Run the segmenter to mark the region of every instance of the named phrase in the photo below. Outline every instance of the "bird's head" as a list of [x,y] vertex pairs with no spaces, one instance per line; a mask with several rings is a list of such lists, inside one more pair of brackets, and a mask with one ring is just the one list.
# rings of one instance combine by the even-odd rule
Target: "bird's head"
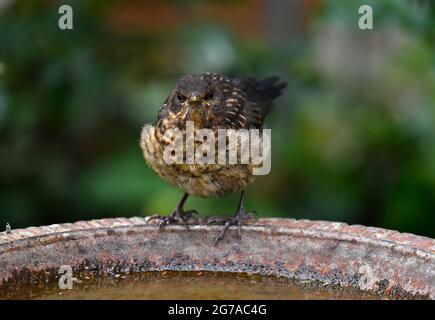
[[213,107],[218,101],[216,92],[209,78],[203,75],[188,75],[180,78],[168,99],[169,110],[173,117],[179,120],[186,121],[190,120],[202,127],[207,127]]

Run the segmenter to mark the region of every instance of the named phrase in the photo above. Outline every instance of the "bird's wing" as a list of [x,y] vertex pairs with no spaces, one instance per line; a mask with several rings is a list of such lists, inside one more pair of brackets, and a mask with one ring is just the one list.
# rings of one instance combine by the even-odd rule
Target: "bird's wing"
[[261,128],[267,115],[272,108],[274,99],[281,95],[282,89],[286,87],[286,82],[280,82],[278,77],[271,77],[261,80],[257,80],[250,77],[234,77],[232,80],[235,87],[237,87],[243,96],[243,102],[237,117],[236,122],[244,124],[241,127],[249,129],[250,128]]

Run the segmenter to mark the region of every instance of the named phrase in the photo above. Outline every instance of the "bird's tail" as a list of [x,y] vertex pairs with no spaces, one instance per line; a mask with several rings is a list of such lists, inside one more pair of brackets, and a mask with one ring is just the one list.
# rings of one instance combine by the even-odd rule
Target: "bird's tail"
[[266,78],[258,82],[259,89],[261,90],[272,99],[276,98],[282,94],[282,90],[287,86],[287,82],[281,82],[279,77],[275,76],[271,76],[271,77]]

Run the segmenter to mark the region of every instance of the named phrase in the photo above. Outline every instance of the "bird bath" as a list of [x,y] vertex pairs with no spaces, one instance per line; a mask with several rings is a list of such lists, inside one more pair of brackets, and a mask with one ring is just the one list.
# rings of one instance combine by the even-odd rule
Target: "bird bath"
[[[435,299],[435,240],[429,238],[377,228],[331,222],[285,219],[259,219],[243,227],[241,241],[237,237],[237,231],[234,226],[229,229],[224,240],[214,246],[214,239],[221,230],[222,226],[190,225],[186,226],[176,225],[165,226],[160,232],[156,224],[147,224],[142,217],[95,220],[13,230],[9,233],[0,233],[0,299],[30,298],[47,299],[102,299],[106,298],[127,299],[346,299]],[[61,288],[58,283],[71,284],[72,289]]]

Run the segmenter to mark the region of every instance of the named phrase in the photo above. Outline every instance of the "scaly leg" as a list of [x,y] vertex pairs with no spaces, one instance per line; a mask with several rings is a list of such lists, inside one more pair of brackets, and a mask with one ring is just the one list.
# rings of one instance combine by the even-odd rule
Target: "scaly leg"
[[191,218],[193,214],[197,214],[197,211],[195,210],[184,211],[183,207],[189,195],[188,193],[185,193],[173,212],[168,216],[152,215],[148,220],[148,224],[151,220],[155,219],[159,219],[160,221],[159,226],[159,230],[162,226],[166,225],[178,223],[186,224],[186,221],[190,218]]
[[253,218],[253,213],[257,213],[254,211],[245,212],[245,199],[246,195],[245,191],[242,191],[238,207],[236,211],[234,216],[229,218],[225,217],[214,217],[207,222],[210,224],[223,224],[224,228],[222,232],[217,236],[215,243],[216,244],[223,239],[227,230],[231,226],[237,226],[238,238],[241,239],[241,227],[245,221]]

